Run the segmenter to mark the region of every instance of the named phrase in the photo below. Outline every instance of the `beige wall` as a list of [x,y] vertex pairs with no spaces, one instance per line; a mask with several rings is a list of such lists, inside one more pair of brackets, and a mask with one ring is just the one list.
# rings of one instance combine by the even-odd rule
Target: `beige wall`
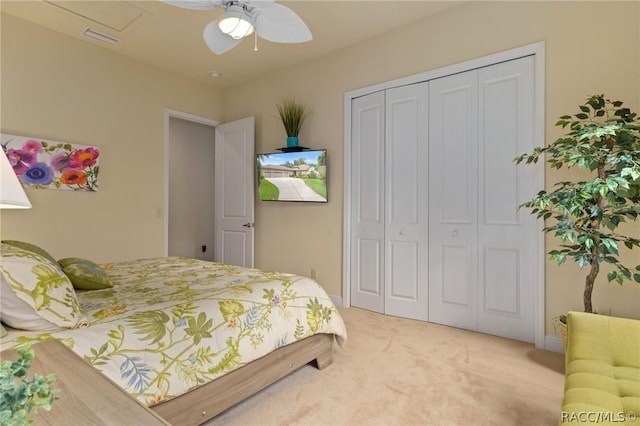
[[3,14],[1,24],[1,129],[3,133],[31,136],[57,141],[93,145],[101,149],[100,161],[99,192],[93,193],[67,191],[26,189],[34,208],[22,211],[1,211],[1,235],[3,239],[20,239],[40,244],[56,257],[81,256],[100,261],[120,260],[163,255],[164,151],[164,107],[214,119],[222,118],[221,96],[216,92],[199,84],[115,54],[93,44],[69,37]]
[[[305,205],[281,203],[258,203],[256,210],[256,266],[307,274],[313,268],[317,269],[317,278],[330,294],[340,295],[342,290],[343,136],[343,96],[347,91],[540,41],[546,42],[546,140],[551,141],[563,134],[553,126],[558,116],[572,112],[589,94],[604,93],[636,109],[640,106],[640,31],[640,4],[636,2],[475,2],[445,11],[433,17],[289,70],[276,73],[225,91],[224,96],[225,121],[251,115],[256,115],[256,148],[258,152],[268,152],[285,144],[285,134],[275,115],[275,103],[283,96],[293,96],[309,106],[313,112],[301,131],[301,145],[328,149],[329,179],[329,203],[325,205]],[[560,267],[546,263],[546,303],[547,333],[553,333],[550,319],[570,309],[582,310],[582,289],[584,272],[571,263]],[[594,294],[594,304],[602,311],[622,316],[640,318],[640,287],[627,283],[622,289],[601,277]],[[547,185],[560,179],[562,174],[547,170]],[[637,252],[626,258],[638,262],[640,256]],[[309,242],[304,250],[297,249],[301,240]]]

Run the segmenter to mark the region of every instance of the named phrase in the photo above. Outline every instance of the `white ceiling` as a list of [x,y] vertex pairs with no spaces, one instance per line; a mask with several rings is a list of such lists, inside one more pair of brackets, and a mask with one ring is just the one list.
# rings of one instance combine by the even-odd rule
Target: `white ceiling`
[[[168,5],[159,1],[131,1],[109,0],[105,1],[13,0],[0,0],[1,11],[86,41],[113,51],[209,84],[215,87],[222,88],[241,83],[261,75],[313,59],[433,14],[461,3],[456,1],[404,0],[371,1],[357,0],[344,1],[321,0],[278,1],[296,12],[305,22],[313,34],[313,41],[293,45],[273,43],[258,38],[258,52],[254,51],[254,37],[249,37],[224,55],[217,55],[210,51],[203,41],[202,32],[207,24],[221,15],[222,9],[206,11],[189,10]],[[88,27],[120,40],[116,45],[111,46],[86,37],[82,34]],[[214,71],[220,74],[214,79],[209,75]]]

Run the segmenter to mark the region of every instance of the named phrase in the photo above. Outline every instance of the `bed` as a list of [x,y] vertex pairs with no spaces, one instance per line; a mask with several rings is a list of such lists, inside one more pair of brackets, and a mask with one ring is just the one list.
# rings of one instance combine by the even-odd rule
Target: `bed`
[[[70,258],[57,261],[34,248],[2,243],[0,317],[9,331],[0,341],[0,349],[4,350],[30,342],[57,339],[141,402],[173,424],[200,424],[312,360],[321,369],[331,364],[334,344],[344,345],[347,333],[340,314],[324,290],[313,280],[300,276],[177,257],[152,258],[98,265],[86,259]],[[28,309],[21,302],[29,306],[31,318],[19,311]]]

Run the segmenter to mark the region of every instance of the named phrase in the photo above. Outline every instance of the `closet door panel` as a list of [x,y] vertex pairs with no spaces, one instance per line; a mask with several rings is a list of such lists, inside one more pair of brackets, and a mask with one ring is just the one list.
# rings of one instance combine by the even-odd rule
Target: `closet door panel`
[[[519,282],[519,277],[520,251],[515,249],[492,247],[485,247],[484,254],[484,290],[482,293],[484,300],[483,309],[485,313],[491,313],[501,315],[517,315],[521,308],[521,287],[513,284]],[[485,328],[486,324],[480,323],[478,328]]]
[[428,83],[422,83],[387,90],[385,110],[386,115],[385,126],[386,157],[385,172],[386,179],[385,240],[386,244],[385,275],[386,296],[385,301],[385,313],[416,319],[427,320],[427,301],[428,287],[427,283],[428,199],[428,148],[427,133],[428,118],[427,109]]
[[454,246],[455,245],[442,245],[442,262],[440,274],[442,276],[441,289],[440,288],[442,302],[448,305],[457,305],[460,309],[467,310],[471,310],[475,305],[471,297],[472,295],[467,282],[474,272],[470,270],[470,266],[473,260],[473,254],[471,251],[471,245]]
[[351,227],[352,233],[351,256],[352,261],[351,274],[351,305],[383,313],[384,309],[384,261],[385,257],[384,230],[385,226],[384,219],[384,163],[385,135],[384,92],[377,92],[352,101],[352,160]]
[[417,242],[409,242],[393,241],[388,244],[387,254],[391,267],[389,275],[389,279],[392,284],[389,289],[389,299],[406,300],[412,301],[418,299],[419,266],[419,248]]
[[430,81],[429,94],[429,286],[429,321],[462,327],[475,330],[477,326],[477,229],[477,122],[478,106],[477,71],[470,71]]
[[534,167],[517,167],[513,161],[515,157],[534,148],[534,99],[533,57],[526,57],[484,68],[479,70],[479,90],[481,103],[478,134],[480,174],[479,185],[479,222],[478,235],[480,246],[478,330],[485,332],[530,342],[534,342],[534,308],[533,304],[538,254],[535,250],[538,233],[535,217],[525,210],[518,210],[518,205],[534,196],[537,191],[534,178]]

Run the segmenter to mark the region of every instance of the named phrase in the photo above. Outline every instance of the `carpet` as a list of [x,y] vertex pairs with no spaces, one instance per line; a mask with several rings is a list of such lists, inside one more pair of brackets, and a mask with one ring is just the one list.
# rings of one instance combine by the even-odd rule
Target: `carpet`
[[536,349],[532,344],[435,324],[383,315],[356,308],[341,309],[349,335],[345,348],[334,347],[334,363],[322,371],[307,365],[209,421],[206,426],[220,425],[454,425],[554,425],[558,421],[563,393],[564,375],[564,355]]

